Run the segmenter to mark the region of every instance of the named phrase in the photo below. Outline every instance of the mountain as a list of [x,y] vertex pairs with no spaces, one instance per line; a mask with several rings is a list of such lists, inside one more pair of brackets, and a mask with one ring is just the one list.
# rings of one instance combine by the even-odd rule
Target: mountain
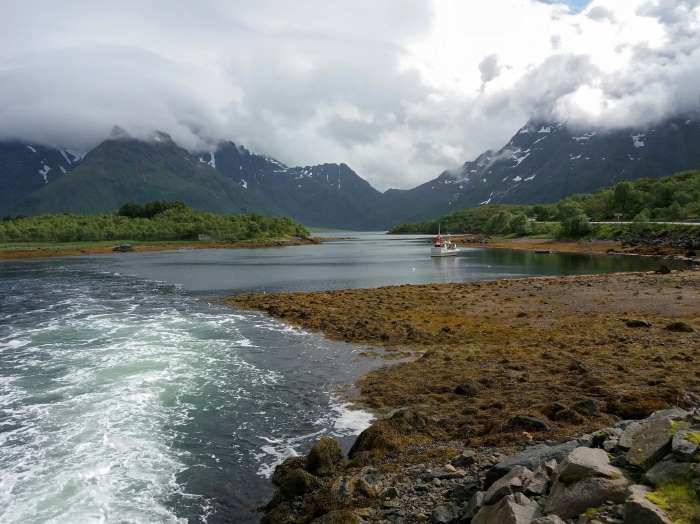
[[[223,213],[236,212],[255,212],[270,215],[289,216],[308,225],[362,229],[372,225],[367,219],[369,213],[383,196],[345,164],[326,164],[302,167],[288,167],[271,158],[255,154],[231,142],[222,143],[212,152],[193,154],[178,146],[165,133],[157,133],[148,141],[133,139],[121,131],[88,153],[81,162],[59,179],[29,187],[0,208],[0,214],[33,214],[57,212],[90,213],[108,212],[129,201],[144,202],[155,200],[180,200],[195,208]],[[24,173],[7,172],[8,180],[23,180],[30,178]],[[19,144],[11,148],[22,150],[31,147]]]
[[418,221],[437,217],[456,210],[491,203],[529,204],[554,202],[575,193],[588,193],[621,181],[663,176],[677,172],[700,167],[700,121],[696,118],[675,118],[649,128],[609,130],[572,128],[562,123],[530,122],[518,131],[505,146],[496,152],[488,151],[457,169],[443,172],[440,176],[411,190],[391,190],[386,192],[385,212],[399,221]]
[[75,167],[79,161],[77,156],[67,151],[34,144],[27,144],[19,142],[0,142],[0,211],[9,209],[26,196],[59,178]]
[[345,164],[327,164],[299,167],[289,167],[271,158],[255,154],[229,141],[220,145],[215,152],[200,155],[199,160],[213,167],[224,176],[234,181],[243,189],[261,196],[274,205],[275,213],[291,217],[305,224],[350,229],[362,229],[376,225],[368,218],[382,201],[382,194]]
[[398,223],[430,220],[457,210],[489,203],[549,203],[576,193],[588,193],[624,180],[661,176],[700,167],[700,120],[696,117],[672,119],[644,129],[580,129],[561,123],[531,121],[521,129],[499,151],[490,151],[413,189],[379,192],[345,164],[326,164],[291,168],[272,158],[252,152],[232,142],[224,142],[207,152],[191,153],[175,144],[168,135],[157,133],[147,142],[131,138],[121,130],[79,160],[65,151],[20,143],[0,143],[0,215],[15,213],[68,212],[91,213],[111,211],[127,201],[180,200],[195,208],[220,212],[251,212],[288,216],[307,225],[353,229],[384,229]]
[[242,189],[211,167],[198,161],[189,152],[175,144],[167,134],[156,133],[152,140],[144,141],[123,137],[109,139],[90,151],[76,167],[60,178],[35,191],[15,205],[12,211],[17,213],[32,214],[56,212],[95,213],[111,211],[128,201],[141,202],[156,200],[181,200],[194,207],[219,212],[231,212],[268,211],[265,202],[254,200]]

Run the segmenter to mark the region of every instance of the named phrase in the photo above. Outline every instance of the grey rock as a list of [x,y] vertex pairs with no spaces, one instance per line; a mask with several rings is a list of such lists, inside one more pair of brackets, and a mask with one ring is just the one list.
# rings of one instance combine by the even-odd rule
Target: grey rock
[[661,410],[652,413],[649,418],[668,418],[672,420],[687,420],[691,417],[691,413],[681,408],[671,408],[667,409]]
[[449,493],[449,497],[453,500],[460,504],[464,502],[469,501],[472,497],[478,490],[478,483],[475,481],[469,481],[462,484],[457,484]]
[[556,515],[547,515],[549,516],[540,517],[534,520],[533,520],[531,524],[567,524],[561,518]]
[[465,507],[460,516],[463,521],[468,521],[474,517],[474,516],[484,504],[484,492],[477,491],[471,498]]
[[682,460],[689,461],[693,461],[696,453],[700,447],[697,442],[690,438],[691,430],[682,430],[675,433],[672,438],[672,451],[675,456]]
[[602,443],[602,447],[605,451],[610,452],[614,451],[618,446],[619,441],[620,440],[614,437],[612,437],[607,439]]
[[623,476],[622,471],[610,464],[609,456],[604,450],[584,447],[578,447],[571,452],[559,465],[557,469],[557,474],[559,480],[568,484],[590,477],[601,477],[611,479]]
[[493,504],[503,497],[507,495],[522,491],[525,484],[533,478],[533,472],[529,469],[523,466],[516,466],[505,475],[492,484],[485,494],[484,500],[486,504]]
[[545,504],[545,514],[553,513],[564,519],[571,519],[584,512],[589,508],[601,506],[604,502],[609,500],[618,503],[624,502],[627,495],[627,488],[631,482],[625,477],[611,479],[600,477],[592,477],[568,485],[559,481],[555,482]]
[[523,491],[528,496],[533,496],[543,495],[546,493],[553,476],[556,470],[557,464],[553,460],[541,465],[540,465],[534,473],[533,477],[526,482]]
[[624,449],[629,449],[632,445],[633,439],[642,426],[638,421],[633,421],[627,425],[619,439],[618,446]]
[[625,504],[625,513],[624,524],[673,524],[665,512],[646,498],[648,492],[648,488],[638,485],[634,485],[630,487],[630,495]]
[[311,524],[359,524],[363,521],[359,517],[350,511],[346,510],[340,510],[338,511],[332,511],[312,521]]
[[672,424],[671,418],[662,415],[658,416],[653,415],[642,421],[639,428],[630,439],[630,447],[626,457],[628,462],[633,465],[648,468],[652,466],[670,448]]
[[451,461],[451,465],[458,467],[467,467],[475,463],[477,453],[473,450],[468,449],[462,452],[463,453]]
[[431,522],[434,524],[449,524],[457,520],[458,514],[458,510],[456,506],[452,504],[444,504],[436,507],[433,511],[431,515]]
[[691,473],[691,464],[688,462],[679,462],[671,458],[657,462],[652,468],[645,472],[644,477],[645,481],[655,486],[688,478]]
[[547,445],[545,444],[531,447],[517,454],[507,458],[490,468],[485,477],[485,487],[488,488],[491,484],[504,475],[514,467],[520,465],[527,467],[531,470],[535,470],[541,464],[550,460],[560,461],[579,445],[575,439],[558,445]]
[[617,426],[613,427],[604,428],[596,431],[591,435],[594,437],[594,442],[600,443],[610,438],[614,438],[619,439],[623,433],[623,429]]
[[541,508],[538,504],[521,493],[518,493],[513,495],[509,495],[499,500],[496,504],[482,507],[472,520],[472,524],[531,524],[532,520],[540,516],[541,512]]
[[435,478],[442,480],[457,479],[465,477],[465,471],[456,469],[453,465],[449,464],[443,467],[433,470],[431,474]]
[[576,439],[580,446],[589,447],[593,447],[594,439],[593,435],[591,434],[583,434]]

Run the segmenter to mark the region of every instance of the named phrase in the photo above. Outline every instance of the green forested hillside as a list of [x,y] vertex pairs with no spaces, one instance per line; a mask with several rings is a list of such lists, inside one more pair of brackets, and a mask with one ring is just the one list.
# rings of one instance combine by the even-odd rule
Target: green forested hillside
[[115,139],[106,141],[89,153],[75,169],[20,201],[11,212],[22,214],[35,214],[65,212],[85,214],[99,213],[114,210],[127,201],[144,202],[155,200],[180,200],[195,208],[221,213],[244,212],[268,212],[265,202],[217,172],[208,165],[197,161],[186,151],[165,137],[159,142],[146,142],[129,139]]
[[122,207],[119,213],[86,216],[82,215],[59,214],[11,219],[0,221],[0,242],[68,242],[114,240],[155,241],[186,240],[196,240],[199,235],[208,235],[212,240],[231,241],[275,239],[294,237],[305,237],[310,234],[304,227],[287,218],[270,218],[255,214],[245,215],[221,215],[193,210],[180,203],[170,203],[160,202],[161,206],[150,204],[143,206],[132,204]]
[[638,223],[693,220],[700,219],[700,170],[661,178],[643,179],[633,182],[622,182],[611,187],[592,194],[575,195],[553,204],[541,205],[489,205],[466,209],[447,215],[437,220],[413,224],[403,224],[392,228],[391,233],[437,233],[439,224],[443,232],[461,233],[510,234],[522,235],[533,234],[558,234],[562,236],[583,236],[594,230],[589,221],[631,221]]

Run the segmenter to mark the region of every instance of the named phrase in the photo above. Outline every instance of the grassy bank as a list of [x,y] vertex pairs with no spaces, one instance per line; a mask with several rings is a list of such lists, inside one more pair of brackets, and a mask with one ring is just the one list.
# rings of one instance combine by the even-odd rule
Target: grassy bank
[[112,253],[119,246],[126,244],[132,247],[129,251],[138,252],[167,251],[186,249],[218,249],[251,248],[281,247],[319,243],[322,239],[316,238],[287,238],[283,239],[253,240],[234,242],[190,241],[172,241],[156,242],[123,240],[107,241],[54,243],[46,242],[6,243],[0,244],[0,260],[70,256],[75,256]]

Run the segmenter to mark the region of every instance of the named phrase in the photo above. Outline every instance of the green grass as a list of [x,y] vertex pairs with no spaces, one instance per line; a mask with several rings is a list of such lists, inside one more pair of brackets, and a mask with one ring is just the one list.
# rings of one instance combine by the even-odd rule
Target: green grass
[[670,483],[662,485],[655,490],[647,495],[648,500],[654,503],[666,512],[669,516],[674,524],[693,524],[697,523],[700,516],[700,502],[690,482],[683,483]]

